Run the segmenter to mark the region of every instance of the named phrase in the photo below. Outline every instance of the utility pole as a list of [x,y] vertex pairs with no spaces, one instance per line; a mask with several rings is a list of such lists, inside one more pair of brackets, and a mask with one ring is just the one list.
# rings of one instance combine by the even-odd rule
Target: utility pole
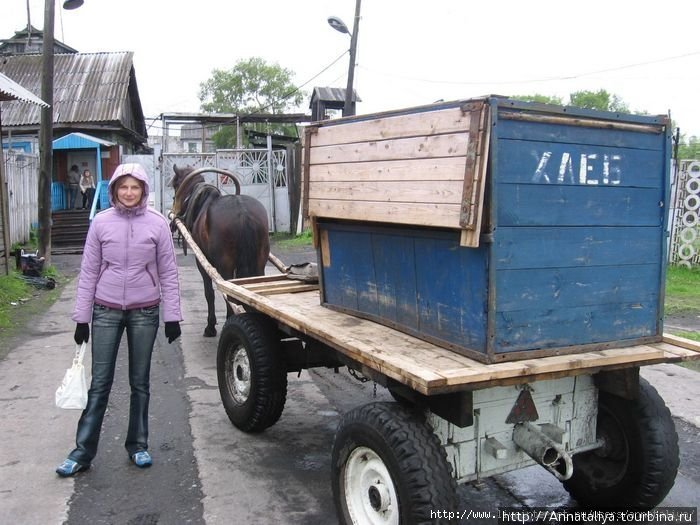
[[39,254],[45,258],[45,268],[51,264],[51,231],[52,227],[51,206],[51,191],[53,168],[52,142],[53,138],[53,90],[54,68],[54,0],[45,0],[43,41],[42,52],[41,99],[49,105],[41,108],[40,133],[39,141],[40,159],[38,190],[38,220],[39,224],[38,241]]
[[351,39],[348,78],[344,104],[343,116],[350,116],[355,114],[352,103],[353,99],[354,89],[353,85],[354,81],[354,75],[359,24],[360,14],[361,0],[356,0],[355,14],[354,16],[353,29],[351,35]]

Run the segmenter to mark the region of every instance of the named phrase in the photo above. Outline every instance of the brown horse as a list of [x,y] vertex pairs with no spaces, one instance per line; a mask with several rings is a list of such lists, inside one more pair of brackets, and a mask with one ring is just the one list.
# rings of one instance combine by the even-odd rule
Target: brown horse
[[[172,181],[175,193],[172,211],[186,226],[197,245],[210,263],[225,280],[263,275],[270,249],[267,212],[263,205],[253,197],[240,194],[240,184],[230,173],[213,168],[201,168],[196,170],[189,166],[182,168],[174,167],[175,175]],[[207,325],[204,331],[204,337],[216,337],[216,322],[214,292],[211,278],[197,260],[197,266],[203,278],[205,295],[208,307]],[[223,195],[216,186],[206,183],[202,174],[208,171],[224,174],[232,179],[236,187],[236,195]],[[227,302],[227,317],[233,314],[231,307]]]

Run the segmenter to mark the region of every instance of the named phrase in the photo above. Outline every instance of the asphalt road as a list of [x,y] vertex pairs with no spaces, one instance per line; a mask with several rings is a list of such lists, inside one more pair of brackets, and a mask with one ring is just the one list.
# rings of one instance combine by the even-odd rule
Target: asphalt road
[[[73,352],[71,313],[75,282],[69,284],[49,311],[35,320],[21,339],[14,341],[7,358],[0,362],[0,408],[5,420],[0,430],[0,523],[48,525],[62,523],[70,525],[95,524],[332,524],[337,522],[330,487],[330,455],[334,433],[341,414],[355,406],[374,400],[390,400],[387,392],[371,383],[359,383],[343,371],[322,370],[290,376],[286,408],[278,424],[260,434],[244,434],[231,425],[220,403],[216,376],[216,338],[202,338],[206,314],[199,275],[190,256],[178,256],[185,318],[182,338],[170,346],[160,332],[153,359],[150,440],[155,466],[142,471],[130,464],[123,446],[126,429],[128,397],[125,351],[120,352],[117,376],[103,430],[99,452],[91,470],[72,479],[58,479],[53,470],[71,448],[79,411],[62,411],[53,407],[53,395]],[[697,507],[700,500],[700,407],[700,375],[672,364],[644,368],[644,375],[658,388],[673,412],[681,445],[681,468],[675,486],[662,505]],[[488,510],[501,506],[547,506],[572,504],[558,482],[538,466],[460,487],[460,507]],[[282,258],[287,264],[309,259],[306,253],[287,253]],[[462,523],[491,523],[495,521],[470,519]],[[57,258],[56,265],[76,263]],[[225,311],[221,300],[217,311],[222,317]]]

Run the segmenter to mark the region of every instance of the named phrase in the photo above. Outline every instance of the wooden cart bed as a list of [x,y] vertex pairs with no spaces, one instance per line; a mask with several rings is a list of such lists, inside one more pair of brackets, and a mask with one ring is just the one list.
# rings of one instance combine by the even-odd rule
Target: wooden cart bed
[[215,281],[218,290],[226,296],[237,300],[296,330],[330,346],[354,360],[426,395],[491,386],[521,383],[544,379],[595,372],[599,370],[673,362],[700,358],[700,343],[666,334],[663,342],[597,351],[491,364],[484,364],[428,342],[379,324],[321,306],[317,286],[290,279],[283,275],[245,279]]
[[380,324],[321,306],[318,285],[289,278],[283,274],[231,280],[224,280],[211,265],[193,240],[186,227],[170,214],[173,220],[202,266],[207,271],[216,287],[225,297],[250,306],[276,320],[331,347],[359,363],[426,395],[433,395],[462,390],[475,390],[483,387],[523,383],[552,378],[594,373],[600,370],[609,370],[661,363],[671,363],[700,358],[700,343],[667,334],[662,342],[649,344],[491,364],[484,364],[457,353]]

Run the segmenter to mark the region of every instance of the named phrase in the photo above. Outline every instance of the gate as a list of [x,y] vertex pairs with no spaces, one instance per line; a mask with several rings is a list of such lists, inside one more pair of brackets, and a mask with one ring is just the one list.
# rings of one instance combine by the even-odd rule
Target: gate
[[[241,194],[250,195],[262,203],[267,210],[269,223],[272,231],[290,231],[290,208],[288,188],[288,168],[286,151],[268,149],[234,149],[218,150],[214,153],[166,153],[162,154],[161,171],[162,180],[161,191],[162,212],[166,213],[172,206],[174,193],[171,182],[174,175],[173,166],[212,167],[228,170],[236,175],[241,184]],[[227,177],[213,173],[205,173],[204,177],[207,182],[216,186],[224,193],[234,193],[235,187]]]

